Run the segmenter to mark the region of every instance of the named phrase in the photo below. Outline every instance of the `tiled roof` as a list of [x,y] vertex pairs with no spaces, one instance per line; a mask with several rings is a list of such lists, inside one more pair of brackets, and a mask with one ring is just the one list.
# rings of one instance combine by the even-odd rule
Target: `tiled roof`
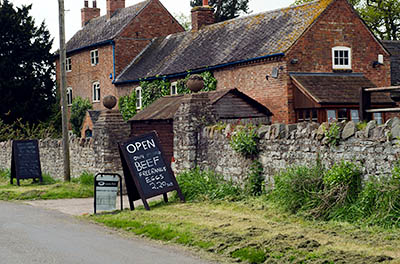
[[400,41],[383,41],[384,46],[386,47],[391,54],[391,81],[393,86],[395,86],[400,85]]
[[[156,120],[166,120],[173,119],[174,116],[182,102],[182,100],[186,98],[191,95],[181,95],[165,96],[157,100],[138,113],[131,119],[129,121]],[[250,104],[258,108],[260,112],[264,113],[268,116],[271,116],[272,114],[266,107],[251,98],[245,94],[236,89],[223,89],[219,90],[206,92],[210,100],[210,103],[214,105],[223,97],[229,93],[235,94],[239,96]]]
[[70,39],[66,44],[67,48],[67,52],[98,44],[104,42],[108,40],[112,40],[125,26],[129,24],[131,20],[137,16],[140,12],[151,0],[146,0],[135,5],[121,9],[117,10],[109,20],[108,20],[106,15],[90,20],[87,24]]
[[169,75],[188,71],[253,59],[286,52],[333,0],[320,0],[297,6],[290,7],[226,21],[207,26],[198,31],[183,32],[155,39],[152,44],[127,67],[117,78],[116,83],[161,75]]
[[[313,98],[316,103],[323,104],[359,104],[360,88],[371,88],[376,87],[373,83],[362,74],[352,73],[347,73],[343,74],[337,73],[290,73],[291,78],[293,79],[295,84],[300,90]],[[390,99],[388,95],[381,93],[373,93],[371,99],[373,103],[393,104],[394,102]]]

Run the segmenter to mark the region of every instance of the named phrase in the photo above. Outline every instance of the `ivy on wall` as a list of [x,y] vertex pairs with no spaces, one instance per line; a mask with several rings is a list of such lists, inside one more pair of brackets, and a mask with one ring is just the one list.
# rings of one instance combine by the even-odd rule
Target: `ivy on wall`
[[[150,81],[144,81],[140,82],[140,86],[142,89],[142,107],[145,108],[161,97],[170,95],[170,91],[171,83],[169,80],[161,79]],[[134,89],[130,95],[120,97],[119,102],[119,108],[124,120],[126,121],[133,117],[136,113],[136,92]],[[203,78],[204,82],[204,87],[201,91],[211,91],[216,90],[217,81],[211,72],[207,71],[200,74]],[[191,93],[186,84],[191,75],[190,71],[185,78],[177,81],[177,90],[178,94],[187,94]]]

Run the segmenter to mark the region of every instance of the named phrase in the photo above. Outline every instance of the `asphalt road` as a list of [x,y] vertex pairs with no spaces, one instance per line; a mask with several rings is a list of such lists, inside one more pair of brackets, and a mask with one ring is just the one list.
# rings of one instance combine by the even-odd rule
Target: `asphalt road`
[[17,203],[0,202],[0,263],[9,264],[33,264],[37,263],[44,264],[122,264],[126,263],[133,264],[186,264],[206,264],[207,262],[200,260],[177,249],[154,244],[144,240],[125,238],[112,231],[108,231],[102,227],[82,221],[73,217],[54,211]]

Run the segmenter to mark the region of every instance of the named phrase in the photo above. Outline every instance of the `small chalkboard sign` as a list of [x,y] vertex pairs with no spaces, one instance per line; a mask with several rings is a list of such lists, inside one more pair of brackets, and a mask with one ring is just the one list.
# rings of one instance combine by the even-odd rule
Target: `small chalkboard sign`
[[133,138],[125,142],[119,144],[119,148],[122,164],[131,210],[134,210],[134,206],[133,201],[142,199],[144,205],[147,210],[151,210],[146,200],[146,199],[163,194],[165,202],[168,202],[167,193],[176,190],[181,200],[184,201],[184,198],[173,173],[168,163],[166,163],[156,132],[152,132],[138,137]]
[[11,172],[11,184],[13,184],[13,178],[17,179],[17,185],[20,186],[20,179],[32,179],[34,180],[39,179],[41,183],[43,181],[41,168],[40,161],[39,149],[37,140],[15,140],[12,144],[12,149]]

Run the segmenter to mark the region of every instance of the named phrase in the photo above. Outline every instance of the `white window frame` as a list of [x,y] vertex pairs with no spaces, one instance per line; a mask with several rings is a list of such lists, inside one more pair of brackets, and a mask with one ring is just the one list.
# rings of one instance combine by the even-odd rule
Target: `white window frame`
[[170,91],[170,95],[177,95],[178,93],[177,86],[177,82],[173,82],[172,84],[171,82]]
[[90,53],[91,65],[93,66],[97,66],[95,65],[99,64],[99,54],[98,49],[94,49],[96,50],[91,50]]
[[355,109],[351,109],[350,112],[351,120],[355,122],[355,123],[359,123],[360,121],[359,110]]
[[72,105],[72,87],[67,87],[67,105],[70,106]]
[[136,108],[137,110],[141,110],[142,108],[142,88],[140,86],[135,88],[136,98]]
[[[352,53],[351,48],[343,46],[337,46],[332,48],[332,65],[333,69],[352,69]],[[336,61],[335,53],[338,52],[342,52],[340,51],[347,52],[348,52],[348,64],[335,63]],[[341,57],[338,57],[338,59],[341,59]],[[346,57],[343,57],[343,59],[346,59]]]
[[100,88],[100,83],[98,82],[94,82],[92,85],[92,98],[93,102],[100,102],[100,97],[101,93]]
[[66,58],[66,64],[65,62],[66,72],[71,72],[72,70],[72,61],[71,57],[67,57],[69,58]]
[[[328,123],[333,123],[331,122],[337,121],[337,111],[332,109],[328,109],[327,111],[326,109],[327,119]],[[330,113],[331,115],[334,114],[334,118],[331,117],[330,119]]]

